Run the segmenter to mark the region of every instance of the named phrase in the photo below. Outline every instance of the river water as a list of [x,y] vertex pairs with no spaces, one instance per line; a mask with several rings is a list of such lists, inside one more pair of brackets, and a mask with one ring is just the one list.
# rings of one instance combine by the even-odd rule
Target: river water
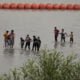
[[[41,49],[45,48],[52,49],[56,48],[58,51],[62,52],[66,55],[71,53],[76,54],[78,54],[80,57],[79,53],[80,53],[80,21],[80,11],[62,11],[58,10],[53,11],[43,10],[0,10],[0,74],[4,73],[9,71],[9,69],[20,66],[24,63],[25,63],[28,58],[33,58],[36,54],[37,53],[28,52],[30,51],[25,51],[20,49],[20,37],[22,36],[24,39],[28,33],[32,39],[32,37],[33,35],[40,36],[40,37],[42,41]],[[60,40],[60,35],[58,41],[59,41],[57,45],[54,43],[54,38],[53,34],[54,26],[57,26],[59,29],[60,31],[63,27],[65,29],[65,33],[66,31],[69,35],[72,30],[74,33],[74,41],[73,45],[70,45],[69,41],[69,37],[66,37],[66,43],[61,45]],[[0,0],[0,2],[20,2],[39,3],[80,3],[80,0]],[[16,37],[15,38],[15,42],[14,49],[5,49],[4,46],[3,35],[6,30],[7,30],[11,31],[9,30],[14,29]]]

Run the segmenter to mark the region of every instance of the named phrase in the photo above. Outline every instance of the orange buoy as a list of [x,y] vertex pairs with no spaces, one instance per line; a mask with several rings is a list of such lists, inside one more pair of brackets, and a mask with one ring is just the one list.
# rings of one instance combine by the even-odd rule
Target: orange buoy
[[46,4],[39,4],[39,9],[46,9]]
[[53,4],[48,3],[47,5],[46,3],[46,8],[50,10],[53,9]]
[[0,9],[2,9],[2,4],[0,4]]
[[73,10],[73,5],[71,4],[67,4],[66,7],[66,9],[71,10]]
[[20,3],[9,3],[11,4],[7,3],[0,3],[0,9],[42,9],[40,10],[44,9],[53,10],[51,9],[56,10],[80,10],[80,4],[53,4],[49,3],[45,4],[41,3],[40,4],[32,3],[33,4],[25,3],[26,4]]
[[73,6],[74,10],[80,10],[80,5],[78,4],[74,4]]
[[17,4],[13,3],[10,4],[10,9],[16,9],[17,8]]
[[31,4],[26,3],[25,5],[24,3],[24,9],[31,9]]
[[59,7],[59,9],[64,10],[66,9],[66,5],[64,4],[60,4]]
[[58,8],[59,10],[59,5],[57,4],[53,4],[53,9],[57,10]]
[[2,6],[3,9],[9,9],[10,7],[11,6],[7,3],[3,3]]
[[31,3],[31,8],[34,9],[39,9],[39,5],[34,3],[32,5]]
[[17,9],[24,9],[24,4],[20,3],[17,4]]

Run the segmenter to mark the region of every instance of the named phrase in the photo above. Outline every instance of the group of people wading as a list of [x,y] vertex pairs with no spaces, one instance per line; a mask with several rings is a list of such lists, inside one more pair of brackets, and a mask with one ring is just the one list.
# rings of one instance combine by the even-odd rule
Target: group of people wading
[[54,27],[54,36],[55,42],[58,42],[58,37],[60,33],[61,37],[61,43],[64,42],[65,42],[66,36],[68,36],[70,37],[70,43],[73,43],[74,39],[73,36],[73,32],[69,32],[71,33],[69,35],[63,30],[65,29],[61,29],[61,33],[58,28],[57,30],[57,28],[58,27]]
[[29,51],[31,48],[30,49],[31,42],[33,42],[32,49],[32,51],[39,51],[41,45],[41,41],[39,35],[37,38],[34,34],[33,39],[30,38],[29,33],[24,40],[21,36],[20,40],[21,42],[21,46],[22,50],[24,47],[26,49],[27,47]]
[[[28,48],[28,50],[31,50],[31,46],[30,48],[31,42],[33,42],[32,49],[32,51],[39,51],[41,45],[41,41],[39,35],[37,38],[34,34],[33,39],[31,39],[28,33],[26,37],[24,40],[21,36],[20,38],[21,48],[24,49]],[[74,39],[73,38],[73,32],[69,32],[71,33],[68,35],[67,34],[64,30],[65,29],[61,29],[61,33],[57,28],[58,27],[54,27],[54,36],[55,42],[58,42],[58,37],[60,33],[61,37],[61,43],[64,42],[65,42],[66,36],[69,36],[70,38],[70,43],[73,43]],[[4,35],[5,48],[8,47],[13,48],[14,44],[15,35],[14,30],[11,30],[9,33],[8,29],[4,34],[3,37]]]
[[[24,49],[22,48],[26,49],[28,46],[28,50],[31,50],[31,46],[30,48],[31,42],[33,42],[32,49],[32,51],[39,51],[41,45],[41,41],[39,35],[37,38],[34,34],[33,39],[30,38],[29,33],[24,40],[21,36],[20,39],[21,49]],[[12,30],[9,32],[8,30],[3,34],[4,38],[5,48],[9,47],[7,48],[13,48],[14,46],[15,35],[14,30]]]
[[8,30],[4,33],[3,37],[4,35],[4,38],[5,48],[8,47],[13,48],[14,44],[15,34],[14,35],[14,30],[10,30],[12,31],[10,33]]

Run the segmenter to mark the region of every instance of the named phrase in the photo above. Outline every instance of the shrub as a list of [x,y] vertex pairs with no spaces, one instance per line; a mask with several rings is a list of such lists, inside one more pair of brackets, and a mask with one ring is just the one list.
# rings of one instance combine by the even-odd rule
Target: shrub
[[41,52],[42,53],[38,55],[36,59],[32,59],[31,61],[31,59],[21,67],[18,69],[14,68],[16,69],[12,70],[7,74],[2,75],[0,76],[0,80],[80,80],[80,63],[78,59],[77,61],[76,55],[74,55],[72,54],[65,57],[62,53],[55,51],[50,51],[44,50]]

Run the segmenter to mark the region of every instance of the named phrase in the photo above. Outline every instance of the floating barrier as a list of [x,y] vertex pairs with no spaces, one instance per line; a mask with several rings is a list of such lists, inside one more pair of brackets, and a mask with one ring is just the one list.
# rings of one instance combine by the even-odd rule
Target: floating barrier
[[46,9],[52,10],[53,8],[53,4],[48,3],[47,5],[46,3]]
[[0,4],[0,9],[2,9],[2,4]]
[[72,4],[67,4],[66,7],[66,9],[70,10],[74,10],[74,8]]
[[13,3],[11,3],[10,6],[9,10],[10,9],[17,9],[17,4]]
[[57,4],[53,4],[53,8],[54,10],[58,10],[59,9],[59,5]]
[[31,9],[31,4],[26,3],[25,5],[24,3],[24,9]]
[[31,9],[39,9],[39,5],[34,3],[32,4],[31,5]]
[[73,5],[74,10],[80,10],[80,5],[76,4]]
[[80,10],[80,4],[53,4],[49,3],[45,4],[41,3],[40,4],[32,3],[33,4],[25,3],[26,4],[20,3],[0,3],[0,9],[37,9],[42,10],[40,9],[51,10]]
[[39,4],[39,9],[46,9],[46,4]]
[[6,3],[4,3],[3,5],[2,3],[2,8],[5,9],[9,9],[10,8],[10,4]]
[[59,9],[65,10],[66,9],[66,5],[62,4],[60,4],[59,7]]
[[24,4],[20,3],[18,4],[17,5],[17,9],[24,9]]

